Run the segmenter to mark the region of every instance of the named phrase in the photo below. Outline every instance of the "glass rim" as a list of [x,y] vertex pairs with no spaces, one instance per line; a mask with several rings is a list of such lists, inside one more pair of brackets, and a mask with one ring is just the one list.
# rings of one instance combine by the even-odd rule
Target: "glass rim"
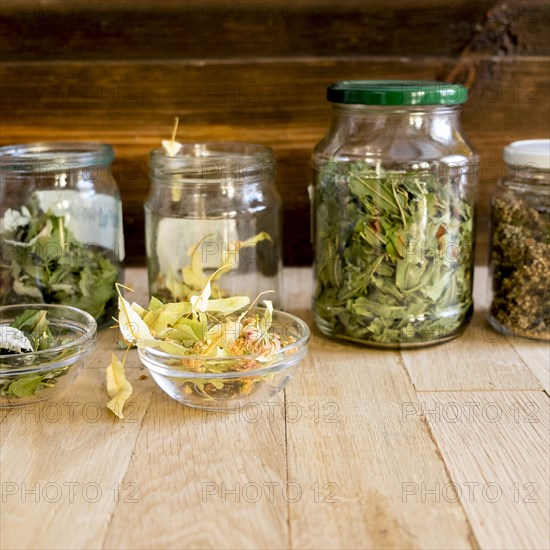
[[77,141],[49,141],[13,144],[0,147],[0,166],[15,171],[35,171],[39,169],[45,171],[52,171],[63,170],[67,168],[72,169],[94,165],[103,165],[112,163],[114,159],[114,151],[112,145],[99,142]]
[[[187,361],[191,360],[198,361],[203,364],[214,363],[231,363],[235,361],[257,361],[264,356],[258,353],[226,357],[205,357],[197,354],[187,355],[179,355],[170,353],[148,346],[138,347],[138,353],[145,366],[153,371],[166,376],[183,377],[190,376],[194,378],[209,379],[237,378],[259,376],[264,375],[272,371],[282,369],[287,362],[292,364],[292,358],[296,355],[301,360],[300,350],[306,349],[311,337],[311,331],[307,323],[298,316],[279,310],[273,310],[273,325],[277,324],[275,319],[295,324],[301,334],[296,341],[282,347],[268,356],[273,359],[270,364],[252,369],[241,371],[227,371],[219,373],[209,372],[199,372],[171,366],[166,362],[171,361]],[[255,311],[262,308],[255,306],[251,311]]]
[[152,163],[174,163],[193,165],[201,165],[209,161],[221,161],[225,160],[234,161],[262,161],[269,163],[273,161],[274,156],[273,149],[266,145],[244,142],[235,142],[212,141],[208,142],[183,143],[181,148],[176,155],[169,155],[163,147],[154,148],[150,153]]
[[274,174],[275,160],[273,151],[269,146],[244,142],[199,142],[197,143],[184,143],[176,155],[170,156],[163,147],[153,149],[150,154],[150,176],[153,181],[170,185],[179,184],[197,186],[213,186],[258,183],[266,179],[272,180]]
[[[28,304],[16,304],[0,306],[0,312],[18,311],[22,312],[29,309],[34,309],[39,310],[44,309],[52,311],[66,312],[70,312],[82,318],[82,325],[86,329],[84,333],[73,340],[44,350],[28,352],[23,354],[15,354],[11,353],[5,354],[0,354],[0,360],[8,360],[22,355],[39,359],[43,357],[47,357],[53,353],[62,352],[69,349],[74,349],[93,341],[97,333],[97,323],[93,316],[81,309],[72,306],[57,304],[30,303]],[[0,368],[0,373],[6,374],[38,368],[36,365],[32,367],[24,367],[20,369],[10,368]]]

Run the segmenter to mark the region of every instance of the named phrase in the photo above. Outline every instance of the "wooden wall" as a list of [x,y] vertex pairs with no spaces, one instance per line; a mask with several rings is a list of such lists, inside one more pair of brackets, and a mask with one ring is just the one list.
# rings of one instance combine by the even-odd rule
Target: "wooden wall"
[[275,150],[279,164],[277,184],[284,200],[286,264],[310,263],[308,183],[310,151],[327,129],[331,111],[325,99],[326,84],[343,79],[439,79],[467,83],[472,95],[463,112],[463,127],[481,154],[480,233],[479,261],[485,261],[488,195],[503,167],[500,159],[503,146],[512,140],[550,137],[550,1],[423,0],[326,0],[206,1],[136,0],[44,1],[18,0],[1,2],[0,83],[1,97],[0,144],[41,140],[95,140],[113,143],[117,158],[114,169],[123,195],[125,228],[129,264],[144,263],[143,205],[148,189],[148,151],[169,135],[174,115],[181,116],[180,141],[235,140],[270,144]]

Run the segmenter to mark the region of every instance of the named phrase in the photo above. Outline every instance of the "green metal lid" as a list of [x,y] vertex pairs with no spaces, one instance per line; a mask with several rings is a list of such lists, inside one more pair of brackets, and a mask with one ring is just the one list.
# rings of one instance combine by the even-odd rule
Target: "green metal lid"
[[393,80],[358,80],[356,81],[343,81],[332,84],[327,89],[327,99],[334,103],[390,106],[409,105],[451,105],[464,103],[467,99],[467,90],[463,85],[436,81]]

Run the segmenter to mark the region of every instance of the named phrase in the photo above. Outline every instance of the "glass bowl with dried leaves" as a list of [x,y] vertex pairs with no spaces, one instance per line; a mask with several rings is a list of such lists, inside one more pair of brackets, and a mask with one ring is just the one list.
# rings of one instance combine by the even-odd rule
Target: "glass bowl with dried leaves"
[[0,407],[11,407],[33,403],[54,397],[62,393],[74,380],[94,346],[96,341],[97,323],[90,314],[72,306],[35,304],[20,304],[0,307]]
[[138,342],[139,357],[159,386],[172,398],[190,407],[221,412],[234,410],[252,403],[261,404],[280,391],[288,382],[307,353],[310,330],[304,321],[288,313],[271,309],[270,302],[266,302],[267,307],[254,307],[244,312],[235,312],[207,329],[207,334],[193,346],[194,354],[183,350],[181,346],[164,340],[147,340]]

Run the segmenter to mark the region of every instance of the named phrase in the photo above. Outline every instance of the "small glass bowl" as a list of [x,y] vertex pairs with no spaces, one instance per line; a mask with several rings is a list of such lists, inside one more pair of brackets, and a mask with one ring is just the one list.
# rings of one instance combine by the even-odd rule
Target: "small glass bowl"
[[96,343],[97,322],[90,314],[71,306],[36,304],[20,304],[0,307],[0,325],[9,325],[26,310],[46,310],[50,328],[54,336],[63,338],[63,344],[42,351],[12,354],[0,354],[0,408],[31,404],[48,399],[61,393],[76,377]]
[[[282,341],[291,337],[293,342],[279,349],[267,358],[257,355],[247,355],[224,358],[208,358],[198,355],[185,356],[172,354],[150,347],[138,347],[140,360],[148,369],[156,383],[172,398],[192,408],[221,412],[234,410],[250,403],[261,404],[277,393],[287,384],[301,361],[307,355],[310,329],[304,321],[290,314],[274,310],[270,332],[279,335]],[[264,308],[253,308],[250,312],[262,314]]]

